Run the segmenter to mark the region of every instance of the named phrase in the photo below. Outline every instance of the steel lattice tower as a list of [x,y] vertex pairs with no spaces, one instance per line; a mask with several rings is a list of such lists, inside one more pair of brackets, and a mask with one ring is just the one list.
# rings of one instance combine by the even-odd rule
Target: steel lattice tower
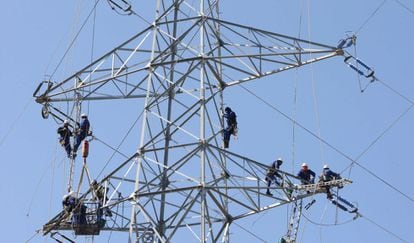
[[[288,195],[285,189],[279,188],[282,197],[269,197],[264,194],[266,185],[263,179],[266,172],[267,165],[222,148],[223,114],[223,97],[226,90],[243,83],[339,55],[343,55],[342,49],[221,20],[219,16],[219,1],[201,0],[194,6],[183,0],[169,1],[158,0],[156,14],[154,22],[131,38],[66,79],[59,82],[45,81],[35,92],[36,101],[43,105],[45,113],[54,112],[54,103],[72,101],[74,105],[87,101],[119,99],[145,99],[139,146],[136,151],[132,151],[128,159],[118,162],[119,166],[104,177],[99,183],[112,189],[104,206],[111,208],[116,216],[112,217],[101,230],[129,232],[129,242],[168,242],[178,235],[204,242],[228,242],[231,222],[307,197],[294,192],[295,198]],[[62,212],[44,226],[44,234],[58,230],[70,230],[64,223],[67,216]],[[86,202],[93,196],[89,189],[81,195]],[[287,182],[293,177],[287,173],[283,173]]]

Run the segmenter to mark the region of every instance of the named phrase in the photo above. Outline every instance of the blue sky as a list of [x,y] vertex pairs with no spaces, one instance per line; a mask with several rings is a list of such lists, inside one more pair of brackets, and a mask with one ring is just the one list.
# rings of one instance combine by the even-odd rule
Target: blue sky
[[[247,88],[289,116],[296,117],[297,122],[321,137],[338,151],[320,141],[303,129],[296,127],[294,136],[291,122],[239,86],[225,91],[225,102],[237,111],[240,129],[239,139],[231,141],[231,150],[265,163],[280,157],[285,159],[284,170],[297,173],[301,162],[307,162],[315,172],[319,173],[324,163],[329,163],[332,169],[340,172],[350,165],[349,158],[356,159],[365,169],[357,166],[343,172],[343,177],[348,177],[355,182],[340,191],[342,196],[357,204],[363,217],[348,223],[352,217],[335,209],[322,195],[314,197],[318,202],[304,215],[297,242],[395,242],[414,241],[411,233],[414,222],[414,195],[410,179],[414,170],[413,158],[414,154],[414,111],[411,107],[414,96],[412,41],[414,37],[414,3],[406,0],[290,1],[263,0],[259,1],[222,1],[222,19],[334,46],[348,33],[357,32],[357,45],[348,50],[373,68],[380,82],[374,82],[361,94],[359,84],[368,84],[364,78],[359,79],[355,72],[345,65],[341,56],[246,84]],[[53,120],[43,120],[40,115],[41,106],[34,102],[32,94],[40,81],[53,72],[69,44],[93,5],[93,1],[16,1],[3,2],[3,12],[0,16],[0,24],[2,32],[0,51],[2,93],[0,100],[2,115],[0,122],[0,195],[0,209],[4,220],[0,231],[4,242],[24,242],[34,236],[29,242],[52,242],[49,238],[36,235],[35,231],[59,211],[65,188],[65,172],[67,167],[63,151],[57,143],[56,131],[57,125]],[[87,64],[92,55],[98,57],[146,26],[145,22],[134,16],[120,16],[110,9],[105,0],[100,2],[96,15],[94,50],[92,54],[92,24],[88,24],[54,76],[57,82]],[[274,242],[286,232],[287,208],[281,207],[240,223],[268,242]],[[104,130],[114,126],[114,120],[123,113],[119,109],[103,116],[106,107],[117,106],[116,102],[95,105],[92,101],[88,106],[91,121],[95,132],[108,141],[115,140],[127,131],[127,126],[116,132]],[[154,1],[131,1],[137,12],[149,21],[153,17]],[[96,176],[102,166],[106,152],[96,145],[96,157],[91,159],[91,170]],[[107,242],[108,235],[103,235],[94,242]],[[130,138],[131,146],[137,146],[139,138]],[[246,238],[246,242],[263,242],[257,238]],[[243,230],[236,227],[232,231],[233,237]],[[141,112],[138,107],[128,113]],[[293,102],[296,87],[297,101]]]

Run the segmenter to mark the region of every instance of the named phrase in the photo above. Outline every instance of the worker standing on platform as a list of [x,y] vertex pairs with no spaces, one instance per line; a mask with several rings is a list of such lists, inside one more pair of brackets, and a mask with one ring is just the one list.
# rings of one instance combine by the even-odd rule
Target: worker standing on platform
[[77,200],[78,201],[76,197],[76,193],[72,191],[69,192],[69,193],[63,196],[62,205],[64,209],[67,213],[71,213],[75,208],[77,204]]
[[[319,182],[326,182],[334,180],[341,179],[341,178],[340,174],[336,173],[331,170],[330,169],[328,165],[324,165],[323,168],[323,170],[319,178]],[[332,199],[332,195],[330,191],[330,186],[324,186],[326,189],[327,197],[328,199]]]
[[283,162],[281,158],[279,158],[271,164],[267,170],[265,179],[267,182],[267,189],[266,194],[272,196],[272,195],[270,192],[270,186],[272,182],[273,182],[279,186],[283,186],[283,182],[279,182],[278,178],[282,179],[282,177],[278,172],[279,169]]
[[68,158],[70,158],[72,149],[70,143],[70,138],[72,135],[72,133],[69,127],[69,122],[66,120],[64,120],[63,126],[59,127],[57,131],[57,132],[60,136],[59,138],[59,142],[64,148],[67,154]]
[[306,185],[307,184],[314,184],[315,176],[316,176],[315,172],[308,168],[308,165],[305,163],[303,163],[301,169],[297,175],[301,180],[302,184]]
[[[91,184],[91,188],[93,189],[93,195],[94,193],[93,199],[98,201],[99,203],[99,208],[103,206],[104,204],[108,199],[106,195],[107,195],[109,189],[104,187],[102,185],[98,184],[96,180],[93,180]],[[112,213],[110,209],[109,208],[105,208],[105,216],[111,217],[112,215]],[[102,211],[100,211],[100,215],[102,215]]]
[[90,135],[90,130],[89,132],[90,127],[90,123],[86,114],[82,114],[81,116],[82,122],[81,120],[80,126],[77,132],[76,137],[75,144],[73,149],[73,153],[72,155],[74,159],[76,157],[76,153],[81,143],[86,137],[86,136]]
[[235,135],[237,131],[237,126],[236,113],[233,111],[232,111],[230,107],[226,107],[225,110],[224,118],[226,119],[227,125],[223,132],[224,140],[224,148],[228,148],[231,135]]

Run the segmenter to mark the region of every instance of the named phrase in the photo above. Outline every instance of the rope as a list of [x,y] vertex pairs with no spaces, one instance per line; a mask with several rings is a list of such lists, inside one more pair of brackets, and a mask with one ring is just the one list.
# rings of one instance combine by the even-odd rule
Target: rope
[[344,225],[349,223],[353,221],[355,220],[353,219],[352,219],[339,223],[332,224],[324,223],[318,223],[312,220],[304,214],[302,214],[305,219],[312,224],[317,225],[315,226],[330,227]]
[[388,0],[383,0],[381,3],[375,10],[365,21],[358,29],[355,33],[356,34],[358,34],[362,29],[374,16],[385,3]]
[[[316,84],[315,80],[314,75],[313,63],[310,64],[311,75],[312,85],[313,105],[314,111],[316,116],[317,130],[317,134],[320,138],[321,136],[321,132],[320,119],[318,102],[316,92]],[[309,0],[308,1],[308,16],[307,14],[308,20],[308,39],[310,42],[312,38],[311,33],[311,18],[310,13]],[[324,161],[323,144],[319,139],[320,150],[321,156],[322,161]],[[312,53],[310,53],[310,59],[314,58],[313,57]]]
[[34,234],[27,240],[24,242],[26,243],[30,242],[33,238],[37,236],[41,231],[40,229],[38,230],[36,230]]
[[[359,163],[343,152],[339,149],[332,145],[304,126],[296,121],[296,124],[301,128],[317,139],[319,140],[326,145],[348,160],[352,162],[357,165],[368,173],[382,182],[412,202],[414,202],[414,199],[409,196],[386,181]],[[251,91],[240,84],[240,88],[241,87],[246,91],[260,100],[265,104],[280,114],[287,119],[291,121],[295,121],[293,119],[286,114],[281,111],[271,104],[255,94]]]
[[95,9],[100,0],[96,0],[96,1],[92,9],[85,20],[80,28],[73,39],[70,43],[64,54],[58,63],[54,70],[50,76],[50,79],[52,79],[54,75],[62,63],[68,53],[74,44],[76,40],[88,21]]
[[[91,52],[90,60],[91,64],[93,63],[94,51],[95,35],[96,17],[96,8],[94,8],[93,13],[93,25],[92,29]],[[87,113],[90,114],[90,101],[88,101],[87,104]],[[89,86],[89,92],[91,92],[92,86]],[[95,0],[95,4],[98,4],[96,3],[100,0]],[[92,71],[90,75],[92,76]],[[91,79],[93,78],[91,77],[90,77]]]
[[32,101],[32,97],[30,97],[28,101],[25,105],[22,110],[16,118],[12,123],[6,133],[0,141],[0,146],[2,146],[4,142],[14,128],[16,124],[21,118],[25,112],[29,105]]

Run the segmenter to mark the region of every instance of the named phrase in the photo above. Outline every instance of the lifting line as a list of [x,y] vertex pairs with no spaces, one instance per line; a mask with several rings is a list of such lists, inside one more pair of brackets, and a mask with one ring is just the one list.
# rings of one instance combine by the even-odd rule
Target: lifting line
[[54,70],[50,76],[50,79],[52,79],[54,75],[57,71],[60,66],[74,44],[76,40],[88,21],[92,14],[96,8],[100,0],[97,0],[94,5],[92,9],[89,13],[87,17],[73,39],[70,43],[64,54],[57,65]]

